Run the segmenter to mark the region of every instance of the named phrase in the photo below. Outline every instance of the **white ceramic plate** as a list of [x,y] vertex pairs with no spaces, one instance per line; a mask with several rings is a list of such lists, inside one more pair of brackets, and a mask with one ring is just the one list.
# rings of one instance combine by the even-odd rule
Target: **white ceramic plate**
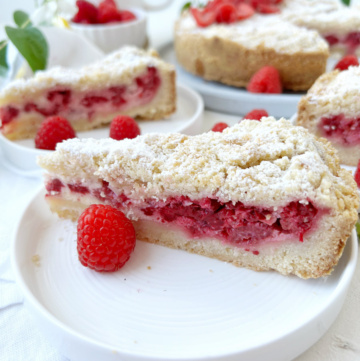
[[17,280],[23,291],[28,306],[44,333],[63,354],[73,361],[198,361],[202,360],[233,361],[262,361],[270,358],[279,361],[289,361],[303,352],[313,344],[325,333],[340,311],[356,266],[357,252],[357,239],[354,232],[348,242],[341,259],[331,276],[315,280],[303,280],[296,277],[286,277],[274,272],[257,272],[235,267],[229,264],[204,257],[141,242],[137,242],[135,251],[127,264],[120,271],[110,274],[97,273],[81,265],[77,259],[75,224],[69,221],[60,220],[50,212],[44,198],[44,191],[40,190],[26,208],[17,229],[12,246],[12,260]]
[[266,109],[271,116],[278,117],[291,117],[297,110],[297,105],[300,99],[305,93],[298,92],[277,94],[256,94],[247,92],[245,89],[228,86],[220,83],[207,81],[201,78],[191,74],[183,69],[177,62],[172,42],[165,46],[160,50],[160,54],[163,59],[175,65],[177,73],[177,78],[183,83],[189,86],[200,93],[203,97],[206,108],[216,111],[243,116],[253,109],[258,108]]
[[[151,121],[140,121],[141,134],[156,132],[164,133],[169,132],[180,132],[191,135],[201,132],[204,106],[203,100],[196,92],[185,86],[181,85],[177,85],[177,110],[172,116],[165,120]],[[47,153],[50,151],[35,149],[34,143],[34,139],[30,139],[15,141],[11,141],[0,134],[0,142],[4,155],[3,161],[8,168],[20,175],[25,176],[39,176],[42,172],[35,162],[38,155]],[[109,137],[109,127],[106,127],[84,132],[78,132],[77,135],[80,138],[95,138],[97,139]]]

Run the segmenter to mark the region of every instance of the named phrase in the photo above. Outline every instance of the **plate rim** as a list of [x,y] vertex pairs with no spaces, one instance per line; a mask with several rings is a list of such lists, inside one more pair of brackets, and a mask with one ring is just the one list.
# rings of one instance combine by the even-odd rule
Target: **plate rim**
[[245,358],[247,353],[266,347],[271,347],[280,341],[284,342],[293,334],[302,328],[309,327],[314,318],[319,317],[333,306],[337,305],[339,295],[343,297],[338,306],[338,311],[333,315],[330,323],[306,349],[302,350],[296,357],[307,350],[321,338],[326,333],[333,323],[341,310],[356,269],[358,252],[359,248],[355,228],[353,229],[344,249],[350,245],[349,258],[330,297],[326,299],[319,313],[315,314],[304,322],[281,335],[275,337],[260,345],[255,345],[248,349],[244,350],[218,354],[207,357],[207,355],[187,357],[147,356],[141,353],[136,353],[120,350],[115,346],[96,340],[73,329],[59,319],[48,310],[45,306],[33,293],[23,277],[23,272],[16,256],[19,240],[20,226],[23,222],[30,206],[34,203],[38,202],[40,197],[45,195],[45,187],[39,186],[25,205],[22,211],[13,233],[10,248],[12,269],[15,276],[16,283],[20,288],[24,296],[25,302],[41,316],[42,320],[55,326],[63,333],[66,333],[79,342],[86,343],[87,348],[92,348],[96,347],[100,352],[105,352],[111,350],[116,350],[118,356],[123,356],[125,360],[154,361],[197,361],[215,359],[234,361],[244,353]]

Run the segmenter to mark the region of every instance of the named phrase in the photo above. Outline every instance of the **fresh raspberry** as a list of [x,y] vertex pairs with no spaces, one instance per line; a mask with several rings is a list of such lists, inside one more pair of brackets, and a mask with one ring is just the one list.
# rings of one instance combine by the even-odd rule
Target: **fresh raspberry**
[[134,249],[136,241],[135,230],[130,220],[120,211],[108,205],[102,205],[94,204],[89,207],[80,215],[77,226],[77,249],[80,262],[85,266],[100,272],[113,272],[124,266]]
[[97,23],[98,14],[98,10],[96,6],[89,2],[84,0],[79,0],[75,2],[78,9],[78,11],[73,18],[72,21],[76,23],[90,24],[94,24]]
[[198,26],[202,27],[206,27],[214,23],[216,18],[216,12],[212,10],[205,8],[202,10],[197,9],[199,8],[190,8],[191,12]]
[[216,22],[219,23],[232,23],[236,21],[237,19],[237,11],[236,7],[233,4],[227,3],[218,6],[216,14]]
[[334,45],[338,43],[339,43],[339,41],[338,37],[337,37],[334,35],[327,35],[329,36],[325,36],[325,40],[327,41],[330,46]]
[[255,12],[254,8],[250,5],[245,3],[240,3],[236,5],[237,13],[237,19],[239,20],[243,20],[252,16]]
[[360,160],[359,160],[354,176],[355,180],[357,184],[358,188],[360,188]]
[[273,4],[260,3],[259,5],[258,3],[256,10],[260,13],[266,14],[279,13],[280,11],[279,7]]
[[110,137],[117,140],[121,140],[127,138],[131,139],[136,137],[141,134],[140,128],[136,122],[132,117],[124,115],[120,115],[115,117],[112,121],[110,125]]
[[225,129],[229,127],[228,124],[227,124],[223,122],[219,122],[215,124],[211,130],[215,132],[221,132]]
[[120,22],[121,20],[121,16],[117,8],[115,3],[111,1],[104,1],[99,4],[98,11],[98,15],[97,22],[101,24],[109,23],[114,22]]
[[341,71],[348,69],[351,66],[359,66],[359,62],[357,57],[354,55],[346,55],[335,65],[334,69],[338,69]]
[[252,77],[249,82],[247,86],[247,91],[254,93],[282,93],[282,86],[279,72],[275,67],[269,66],[265,66],[257,71]]
[[256,120],[260,121],[262,117],[266,117],[269,115],[267,111],[263,109],[255,109],[251,111],[244,116],[244,119]]
[[53,116],[45,119],[41,124],[39,128],[35,137],[35,148],[40,149],[55,150],[56,144],[64,140],[76,137],[76,133],[67,119],[59,116]]

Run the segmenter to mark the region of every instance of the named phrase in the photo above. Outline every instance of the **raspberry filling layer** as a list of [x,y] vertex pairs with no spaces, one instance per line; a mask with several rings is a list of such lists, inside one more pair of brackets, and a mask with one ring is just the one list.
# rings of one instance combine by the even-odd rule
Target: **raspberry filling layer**
[[336,46],[340,45],[345,48],[346,55],[347,54],[355,54],[360,45],[360,32],[351,32],[345,36],[341,37],[334,34],[330,34],[326,36],[325,35],[325,39],[328,43],[330,47]]
[[155,67],[148,67],[145,73],[137,78],[129,85],[122,85],[114,86],[90,92],[75,92],[67,88],[57,87],[47,92],[45,96],[35,102],[29,100],[22,106],[9,105],[0,108],[0,128],[9,123],[16,120],[17,117],[25,113],[35,113],[45,117],[56,115],[63,116],[69,120],[84,119],[90,120],[99,113],[103,115],[111,114],[117,111],[123,111],[132,107],[144,105],[150,102],[156,94],[161,83],[160,75]]
[[64,185],[60,180],[55,179],[48,182],[46,186],[49,195],[56,195],[61,193],[63,187],[67,187],[70,191],[83,195],[89,194],[104,202],[121,210],[130,207],[137,208],[138,214],[142,214],[141,218],[176,226],[186,231],[191,238],[199,239],[204,238],[215,238],[228,243],[242,246],[255,245],[264,241],[279,241],[294,237],[302,242],[305,233],[315,228],[317,219],[327,211],[318,209],[309,201],[304,202],[294,201],[281,208],[277,209],[262,207],[247,206],[242,203],[222,202],[216,199],[207,198],[192,200],[187,196],[172,197],[162,201],[150,199],[139,202],[130,199],[124,195],[116,195],[109,187],[107,182],[103,182],[103,187],[95,189],[90,189],[81,185],[71,184]]
[[323,136],[345,146],[350,146],[360,144],[360,117],[354,118],[347,118],[342,114],[326,117],[321,118],[318,126],[321,134]]

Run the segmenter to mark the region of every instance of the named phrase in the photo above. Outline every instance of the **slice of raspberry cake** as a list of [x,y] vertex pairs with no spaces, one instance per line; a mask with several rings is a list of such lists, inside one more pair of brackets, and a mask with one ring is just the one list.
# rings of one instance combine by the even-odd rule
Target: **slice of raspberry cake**
[[287,120],[279,120],[269,117],[260,121],[246,120],[221,132],[210,131],[196,136],[188,136],[180,134],[149,134],[130,140],[117,141],[109,139],[97,140],[68,140],[58,145],[56,152],[39,158],[39,164],[47,170],[45,183],[47,191],[46,198],[52,211],[56,212],[59,216],[76,220],[85,207],[93,203],[105,203],[121,210],[133,221],[138,239],[203,255],[255,270],[276,270],[284,274],[294,274],[303,278],[315,278],[329,274],[337,263],[357,219],[358,197],[356,184],[350,172],[340,168],[334,149],[327,141],[316,138],[304,128],[294,126]]
[[356,166],[360,158],[360,105],[357,100],[360,96],[360,67],[349,67],[348,70],[341,71],[335,70],[320,77],[304,97],[302,97],[298,105],[297,125],[300,125],[308,129],[314,134],[328,139],[338,151],[341,163],[347,165]]
[[57,115],[67,118],[76,131],[87,130],[107,124],[117,115],[124,114],[143,119],[159,119],[167,117],[175,111],[176,101],[175,70],[173,66],[161,60],[153,50],[148,52],[132,47],[125,47],[100,61],[77,70],[66,68],[53,68],[43,72],[36,73],[34,77],[26,80],[15,80],[0,92],[0,128],[3,134],[10,139],[18,139],[34,137],[41,122],[48,116]]

